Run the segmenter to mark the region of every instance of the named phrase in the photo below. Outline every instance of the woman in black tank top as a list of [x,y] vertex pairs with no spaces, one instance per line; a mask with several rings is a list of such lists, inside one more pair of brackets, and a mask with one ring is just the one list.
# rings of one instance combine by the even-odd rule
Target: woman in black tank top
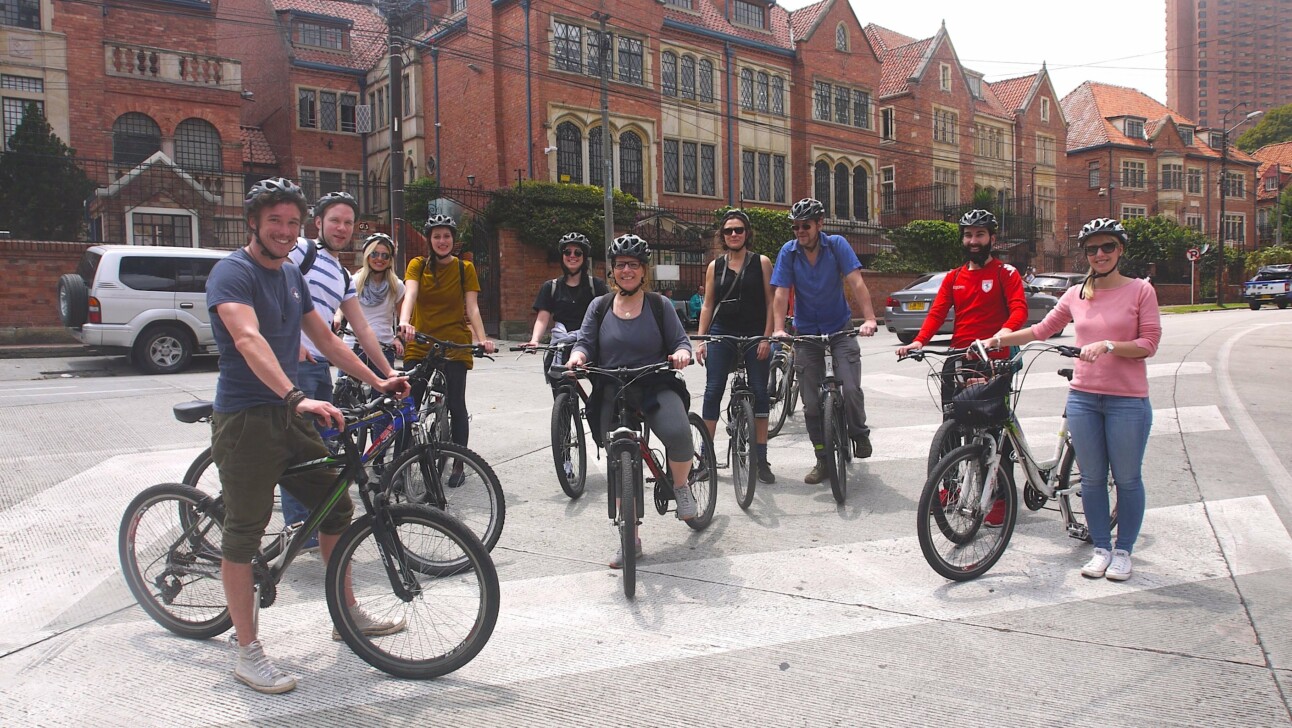
[[[740,210],[731,210],[725,214],[719,229],[724,254],[710,263],[706,271],[704,302],[701,310],[698,331],[700,335],[770,336],[773,331],[772,298],[770,283],[772,264],[768,258],[752,251],[753,230],[748,216]],[[755,432],[758,477],[762,483],[775,482],[767,462],[768,420],[769,405],[767,387],[770,364],[770,343],[764,342],[757,347],[748,349],[745,358],[749,383],[754,392]],[[695,351],[697,361],[705,365],[707,370],[702,415],[710,433],[714,433],[728,376],[734,367],[737,352],[734,346],[718,343],[710,345],[700,342]]]

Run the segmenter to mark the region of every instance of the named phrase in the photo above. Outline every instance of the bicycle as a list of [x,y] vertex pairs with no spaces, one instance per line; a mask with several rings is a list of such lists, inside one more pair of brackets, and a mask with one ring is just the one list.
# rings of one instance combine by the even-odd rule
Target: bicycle
[[[590,395],[570,377],[548,375],[554,391],[554,398],[551,417],[551,441],[553,460],[558,481],[563,491],[571,499],[579,499],[585,493],[587,468],[587,448],[583,422],[587,417]],[[509,347],[511,351],[534,353],[541,351],[566,357],[573,347],[572,343]],[[549,357],[545,357],[545,372],[550,370]],[[600,452],[600,445],[594,440],[594,445]]]
[[[650,446],[650,433],[643,416],[630,406],[625,395],[630,385],[651,374],[671,370],[668,361],[635,368],[604,368],[586,365],[572,371],[554,367],[550,373],[582,378],[592,374],[608,377],[618,385],[614,403],[618,426],[606,434],[606,448],[608,455],[608,515],[619,534],[623,557],[623,593],[630,599],[634,597],[636,580],[636,528],[644,514],[644,466],[649,470],[654,483],[653,500],[658,513],[665,516],[674,497],[672,478],[664,454]],[[696,413],[689,413],[688,419],[692,433],[694,453],[688,481],[699,508],[695,517],[684,522],[694,530],[701,531],[710,525],[716,504],[716,462],[712,440],[702,419]]]
[[[426,506],[392,503],[389,492],[372,482],[362,464],[357,437],[361,430],[384,427],[402,415],[390,400],[381,399],[346,413],[347,428],[339,436],[342,453],[295,464],[286,471],[290,475],[343,464],[330,493],[302,524],[292,524],[267,538],[252,562],[256,612],[275,604],[278,585],[310,534],[322,523],[351,484],[356,484],[365,512],[341,534],[326,569],[325,592],[330,615],[339,635],[356,655],[372,666],[394,676],[425,680],[455,671],[473,659],[487,643],[496,623],[499,607],[499,585],[494,564],[480,540],[456,519]],[[222,554],[220,548],[224,509],[222,495],[210,496],[191,486],[167,482],[144,489],[126,508],[119,531],[119,556],[129,589],[148,615],[172,633],[192,639],[209,639],[230,630],[232,624],[221,583]],[[402,618],[406,629],[387,636],[365,636],[356,622],[347,599],[347,585],[363,612]],[[210,417],[210,403],[190,403],[189,414]]]
[[[962,407],[955,412],[966,432],[966,443],[943,456],[926,479],[917,507],[917,528],[921,549],[929,565],[943,577],[958,581],[971,580],[989,571],[1003,554],[1013,533],[1017,517],[1017,493],[1002,464],[1002,447],[1007,437],[1025,474],[1024,503],[1032,510],[1041,510],[1050,499],[1056,499],[1067,535],[1089,543],[1090,535],[1083,513],[1074,509],[1071,498],[1081,496],[1081,479],[1064,413],[1053,458],[1039,461],[1030,448],[1014,409],[1026,375],[1025,370],[1021,377],[1004,381],[1005,396],[997,401],[1003,414],[998,421],[987,421]],[[1070,358],[1080,356],[1079,348],[1031,342],[1007,360],[988,360],[980,346],[977,350],[990,365],[988,382],[1013,375],[1028,351],[1055,352]],[[1001,526],[984,528],[984,518],[998,498],[1005,502]],[[926,355],[961,356],[970,349],[953,349],[942,352],[923,350],[910,352],[907,356],[921,361]],[[1117,520],[1115,483],[1108,479],[1111,524]],[[1073,371],[1063,368],[1057,373],[1071,382]]]
[[697,341],[714,342],[735,347],[737,351],[736,362],[731,384],[731,391],[726,410],[726,430],[729,437],[727,461],[731,467],[736,500],[741,510],[747,510],[753,500],[757,479],[757,456],[755,436],[754,393],[748,382],[745,358],[747,350],[770,338],[762,336],[694,335],[690,339]]
[[851,440],[849,436],[846,408],[840,383],[835,375],[832,347],[834,340],[843,337],[855,337],[859,333],[854,329],[835,332],[830,334],[786,336],[781,339],[795,344],[804,343],[818,347],[823,351],[825,373],[820,386],[819,408],[822,420],[823,446],[822,456],[827,464],[832,493],[837,504],[844,505],[847,493],[847,467],[853,456]]
[[769,399],[769,438],[777,436],[787,421],[797,408],[799,400],[799,384],[794,368],[795,354],[792,342],[785,342],[773,353],[769,373],[768,391]]

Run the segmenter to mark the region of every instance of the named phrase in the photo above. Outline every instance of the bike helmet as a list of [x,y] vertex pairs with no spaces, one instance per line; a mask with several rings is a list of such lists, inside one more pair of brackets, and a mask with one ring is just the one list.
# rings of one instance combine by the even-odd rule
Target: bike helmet
[[391,246],[392,250],[395,246],[393,239],[388,235],[384,233],[375,233],[365,238],[364,243],[365,247],[375,242],[383,242]]
[[284,202],[290,202],[296,204],[303,216],[308,212],[308,205],[300,187],[286,178],[276,177],[262,180],[256,183],[247,191],[244,201],[244,211],[247,217],[255,217],[263,208]]
[[1115,237],[1124,245],[1128,244],[1129,236],[1125,228],[1119,221],[1109,218],[1097,218],[1090,221],[1083,226],[1078,236],[1078,240],[1083,243],[1092,236],[1098,234],[1108,234]]
[[440,227],[448,227],[456,238],[457,232],[457,223],[451,216],[440,214],[432,214],[426,221],[423,227],[423,233],[428,235],[433,228]]
[[989,211],[980,209],[974,209],[965,213],[961,218],[959,222],[959,226],[962,233],[966,227],[981,227],[986,229],[993,234],[997,232],[998,228],[998,222],[996,216]]
[[572,244],[577,245],[583,252],[586,258],[591,252],[591,244],[588,238],[583,234],[576,232],[570,232],[563,236],[558,242],[557,249],[558,253],[564,250],[565,246]]
[[644,264],[649,263],[651,253],[648,243],[639,236],[632,234],[628,234],[615,238],[606,251],[607,263],[613,265],[615,257],[626,256],[636,258]]
[[336,204],[345,204],[351,207],[357,217],[359,212],[358,205],[354,197],[347,192],[341,191],[326,193],[315,204],[313,210],[314,217],[321,218],[325,215],[327,209]]
[[791,219],[796,220],[809,220],[824,217],[825,213],[824,205],[818,200],[811,198],[804,198],[793,205],[791,211]]

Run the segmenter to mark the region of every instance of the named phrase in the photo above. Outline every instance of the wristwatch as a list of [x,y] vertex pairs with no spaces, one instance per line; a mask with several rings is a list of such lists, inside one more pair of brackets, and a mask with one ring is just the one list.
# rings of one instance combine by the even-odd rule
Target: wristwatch
[[1104,344],[1107,352],[1112,353],[1115,347],[1111,340],[1105,340]]

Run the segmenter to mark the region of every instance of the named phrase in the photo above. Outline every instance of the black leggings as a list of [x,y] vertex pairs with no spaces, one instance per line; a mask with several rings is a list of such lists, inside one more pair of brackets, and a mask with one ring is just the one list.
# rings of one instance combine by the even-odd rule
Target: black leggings
[[[465,396],[468,369],[465,362],[455,361],[447,361],[440,366],[445,378],[445,393],[446,405],[450,418],[452,442],[464,447],[468,445],[469,433],[469,417]],[[426,382],[415,381],[411,383],[413,400],[420,406],[423,401],[427,386]]]

